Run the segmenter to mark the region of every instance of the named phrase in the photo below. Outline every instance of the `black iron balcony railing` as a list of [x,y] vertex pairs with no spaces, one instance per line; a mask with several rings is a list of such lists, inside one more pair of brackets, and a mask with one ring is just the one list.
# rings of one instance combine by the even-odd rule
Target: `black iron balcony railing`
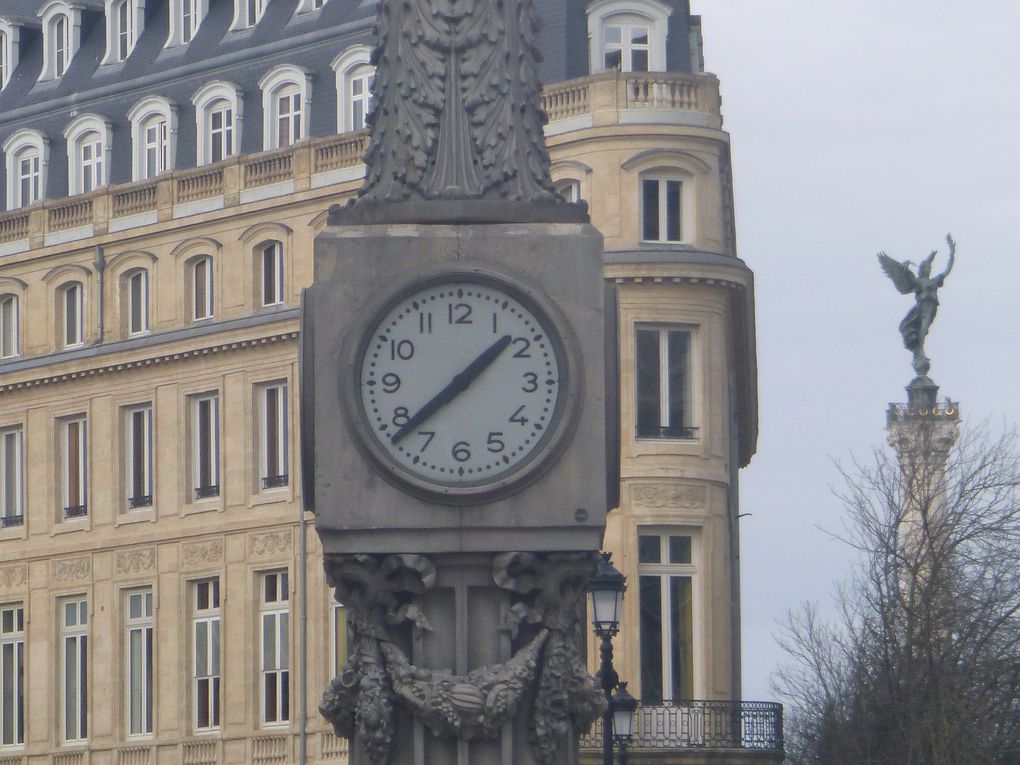
[[194,491],[196,499],[200,499],[218,496],[219,494],[219,484],[211,484],[209,485],[195,487]]
[[84,503],[80,505],[69,506],[64,508],[64,518],[68,519],[85,517],[87,514],[87,507]]
[[129,505],[129,509],[135,509],[151,507],[152,505],[152,494],[147,494],[134,497],[130,497],[128,501]]
[[636,427],[636,434],[638,438],[654,438],[673,439],[692,440],[696,438],[698,429],[697,427],[682,426],[681,427],[671,426],[650,426],[644,425]]
[[[632,737],[628,750],[723,749],[783,750],[783,709],[781,704],[772,702],[692,700],[640,705],[636,713]],[[599,719],[588,734],[582,737],[580,743],[582,749],[601,749],[602,727]]]
[[7,528],[20,526],[24,525],[24,514],[10,514],[6,515],[0,516],[0,528]]
[[262,485],[264,489],[275,488],[285,486],[288,484],[289,476],[287,473],[262,477]]

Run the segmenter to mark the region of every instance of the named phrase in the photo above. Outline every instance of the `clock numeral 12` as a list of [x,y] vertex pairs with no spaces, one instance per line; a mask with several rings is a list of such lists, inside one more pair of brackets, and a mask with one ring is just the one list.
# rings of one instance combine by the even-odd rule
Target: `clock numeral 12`
[[471,305],[464,303],[460,303],[454,304],[452,303],[448,305],[448,322],[451,324],[473,324],[473,320],[470,318],[473,310]]

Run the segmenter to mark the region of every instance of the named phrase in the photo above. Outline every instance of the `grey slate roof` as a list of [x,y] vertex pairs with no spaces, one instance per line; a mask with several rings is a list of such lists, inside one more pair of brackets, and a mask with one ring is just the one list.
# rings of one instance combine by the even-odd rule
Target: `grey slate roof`
[[[41,29],[33,25],[21,28],[20,62],[0,97],[0,144],[15,131],[26,127],[43,131],[51,141],[47,198],[65,197],[68,191],[66,152],[63,130],[76,114],[95,113],[108,117],[114,124],[110,183],[131,181],[130,124],[125,114],[142,98],[151,94],[165,97],[178,105],[177,168],[193,167],[196,161],[196,124],[191,98],[200,87],[216,78],[233,82],[244,91],[244,123],[240,152],[262,151],[262,102],[258,81],[267,71],[280,64],[297,64],[313,72],[309,136],[335,133],[337,108],[334,74],[330,65],[337,54],[357,43],[371,44],[377,0],[329,0],[321,10],[295,15],[298,0],[269,0],[263,19],[253,29],[230,31],[234,0],[209,0],[209,12],[189,45],[165,48],[169,27],[168,0],[146,0],[144,31],[126,62],[100,65],[106,49],[104,13],[95,9],[83,11],[82,42],[65,75],[55,81],[38,82],[43,56]],[[538,43],[544,57],[538,72],[545,83],[586,75],[588,68],[586,0],[534,0],[539,24]],[[669,70],[689,71],[687,0],[665,0],[675,8],[670,18],[667,60]],[[0,0],[0,17],[34,17],[42,3],[37,0]],[[7,172],[0,161],[0,174]],[[0,195],[6,184],[0,180]]]

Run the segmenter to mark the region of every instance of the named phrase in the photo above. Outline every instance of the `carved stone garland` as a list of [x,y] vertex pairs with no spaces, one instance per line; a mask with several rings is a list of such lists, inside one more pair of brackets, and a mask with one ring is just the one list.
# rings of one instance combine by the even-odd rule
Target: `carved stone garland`
[[516,594],[502,629],[515,639],[522,624],[540,625],[534,637],[505,663],[476,668],[462,677],[445,670],[431,670],[413,666],[390,636],[389,629],[410,622],[416,634],[432,629],[415,599],[435,585],[436,569],[428,559],[421,555],[334,556],[326,560],[327,577],[339,601],[346,604],[354,648],[339,677],[333,679],[318,708],[340,736],[351,738],[357,732],[372,765],[385,765],[391,756],[398,703],[437,736],[469,740],[497,738],[502,726],[512,718],[522,700],[531,693],[534,699],[529,724],[532,751],[540,764],[558,763],[559,745],[571,731],[586,730],[604,710],[604,698],[578,658],[576,604],[593,569],[596,557],[588,553],[535,554],[506,552],[493,560],[493,579],[498,586]]

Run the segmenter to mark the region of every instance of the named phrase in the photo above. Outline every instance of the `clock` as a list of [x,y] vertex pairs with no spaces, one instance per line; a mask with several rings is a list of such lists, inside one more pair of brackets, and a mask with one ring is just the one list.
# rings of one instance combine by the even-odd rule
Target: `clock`
[[349,405],[359,442],[379,471],[406,490],[448,503],[468,504],[507,494],[538,476],[554,460],[556,446],[570,427],[577,397],[571,338],[564,318],[539,290],[503,275],[476,269],[422,276],[396,292],[365,325],[351,367]]

